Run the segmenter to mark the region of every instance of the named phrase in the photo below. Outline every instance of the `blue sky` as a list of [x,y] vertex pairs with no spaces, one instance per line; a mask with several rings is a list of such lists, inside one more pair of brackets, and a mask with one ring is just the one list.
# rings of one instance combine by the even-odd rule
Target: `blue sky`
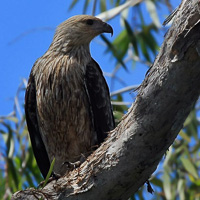
[[[51,0],[47,1],[43,0],[28,0],[1,0],[0,5],[0,23],[1,27],[0,32],[0,78],[0,116],[9,114],[13,109],[14,97],[23,78],[28,78],[31,69],[36,59],[43,55],[48,48],[52,40],[56,26],[71,16],[82,13],[82,9],[84,1],[82,1],[72,10],[68,12],[69,5],[71,1],[56,0]],[[99,37],[94,39],[91,45],[91,54],[100,65],[105,72],[110,72],[114,68],[115,60],[111,58],[111,54],[105,54],[105,50],[106,48]],[[133,71],[129,65],[129,73],[125,72],[125,70],[120,70],[118,75],[126,81],[127,85],[139,84],[143,80],[145,73],[148,68],[145,66],[136,66]],[[118,18],[108,22],[114,28],[114,35],[114,39],[121,30]],[[159,44],[161,44],[164,38],[164,33],[157,38]],[[122,88],[122,85],[116,84],[113,90]],[[165,9],[164,13],[160,13],[163,18],[169,13]],[[180,1],[179,1],[173,3],[175,8]],[[87,14],[91,14],[91,9],[89,9]],[[107,78],[108,84],[110,83],[109,77]],[[151,17],[145,16],[146,20]],[[106,36],[110,38],[110,35]]]

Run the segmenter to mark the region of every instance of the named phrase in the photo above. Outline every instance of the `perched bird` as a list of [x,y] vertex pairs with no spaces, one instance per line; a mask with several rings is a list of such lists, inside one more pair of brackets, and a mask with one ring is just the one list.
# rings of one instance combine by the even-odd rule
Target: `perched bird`
[[110,101],[109,90],[100,68],[96,61],[91,57],[89,45],[92,39],[96,36],[102,33],[109,33],[113,34],[113,30],[111,26],[95,17],[87,15],[78,15],[70,18],[59,25],[54,36],[53,41],[46,53],[35,62],[30,74],[26,91],[25,100],[25,112],[28,129],[34,154],[38,165],[43,176],[46,177],[52,160],[55,158],[55,163],[53,171],[55,174],[64,175],[69,169],[69,163],[74,163],[81,161],[82,157],[87,157],[106,137],[108,132],[114,129],[114,120]]

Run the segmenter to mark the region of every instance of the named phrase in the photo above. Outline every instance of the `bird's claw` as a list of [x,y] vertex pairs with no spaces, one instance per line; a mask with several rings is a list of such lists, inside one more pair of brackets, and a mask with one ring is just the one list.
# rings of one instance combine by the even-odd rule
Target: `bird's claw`
[[81,162],[79,161],[73,163],[68,161],[65,161],[62,165],[62,166],[65,165],[70,169],[74,169],[80,166],[81,164]]
[[60,174],[53,172],[52,173],[51,177],[55,179],[53,180],[57,180],[62,176]]

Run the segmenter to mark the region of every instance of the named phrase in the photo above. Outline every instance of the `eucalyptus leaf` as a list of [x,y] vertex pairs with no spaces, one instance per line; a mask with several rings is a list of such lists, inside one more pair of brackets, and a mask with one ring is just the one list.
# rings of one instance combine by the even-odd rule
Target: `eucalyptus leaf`
[[44,188],[46,185],[53,171],[54,166],[55,162],[55,157],[51,163],[48,173],[45,179],[45,181],[42,187]]
[[159,28],[161,27],[161,24],[158,16],[156,7],[155,3],[151,0],[146,0],[143,2],[145,2],[147,10],[148,10],[151,17],[155,25]]
[[168,200],[172,200],[172,193],[170,177],[167,170],[164,171],[163,180],[163,186],[165,194],[166,199]]
[[186,171],[188,171],[194,178],[198,179],[199,177],[196,169],[194,165],[189,159],[185,158],[184,158],[182,155],[181,160]]

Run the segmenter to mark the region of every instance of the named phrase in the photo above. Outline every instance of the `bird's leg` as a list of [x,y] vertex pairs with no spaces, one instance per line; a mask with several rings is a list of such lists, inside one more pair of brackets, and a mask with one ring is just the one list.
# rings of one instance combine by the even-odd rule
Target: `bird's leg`
[[53,178],[53,180],[57,180],[62,176],[60,174],[53,172],[52,173],[50,178]]
[[74,169],[80,166],[81,162],[80,161],[72,162],[66,161],[61,165],[65,165],[70,169]]
[[65,165],[70,169],[74,169],[80,166],[86,159],[85,155],[83,154],[82,153],[79,160],[75,162],[65,161],[62,165],[62,166]]

